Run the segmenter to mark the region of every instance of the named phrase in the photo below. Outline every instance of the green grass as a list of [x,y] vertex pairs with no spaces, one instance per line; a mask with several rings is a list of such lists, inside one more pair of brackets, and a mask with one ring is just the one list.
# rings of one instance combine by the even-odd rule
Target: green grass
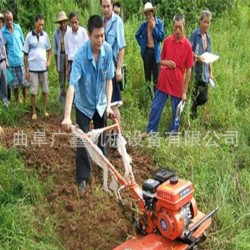
[[[250,5],[244,0],[237,10],[233,10],[218,20],[214,20],[210,29],[213,43],[213,53],[220,55],[220,59],[213,65],[214,78],[217,85],[216,89],[209,89],[209,102],[199,109],[199,118],[193,122],[189,117],[190,100],[188,100],[181,122],[180,146],[177,142],[169,144],[165,134],[171,115],[170,103],[168,101],[163,113],[159,128],[160,145],[151,149],[149,141],[143,142],[143,151],[153,157],[157,166],[166,166],[171,167],[178,171],[179,176],[191,180],[195,187],[195,195],[199,209],[206,213],[219,206],[219,210],[213,219],[212,230],[208,236],[208,240],[204,243],[205,249],[249,249],[250,242],[249,238],[250,232],[249,220],[250,216],[249,210],[250,204],[250,171],[249,167],[250,161],[249,151],[250,133],[249,119],[250,115],[249,101],[250,93],[249,82],[250,70],[248,65],[250,50],[249,46],[250,34],[248,29],[250,21]],[[137,73],[133,78],[134,82],[129,90],[124,93],[124,105],[122,109],[122,114],[125,120],[123,125],[130,138],[135,130],[139,132],[145,131],[149,112],[146,92],[143,75]],[[138,44],[135,48],[132,40],[133,54],[126,53],[126,60],[130,62],[136,57],[133,64],[136,72],[138,67],[142,67],[137,58],[139,51]],[[193,131],[199,139],[200,146],[187,143],[184,135],[188,131]],[[230,138],[236,141],[237,134],[238,143],[229,143]],[[130,23],[132,29],[140,24]]]
[[[193,181],[195,189],[195,197],[200,210],[206,213],[219,206],[219,212],[213,217],[212,228],[204,245],[206,249],[240,250],[250,249],[250,171],[249,167],[250,161],[250,130],[249,121],[250,113],[249,102],[250,94],[249,81],[250,77],[249,60],[250,49],[249,45],[250,37],[249,29],[250,21],[250,7],[247,0],[238,5],[238,9],[224,14],[222,18],[213,21],[210,31],[213,42],[213,52],[220,55],[220,59],[214,63],[214,75],[217,88],[209,91],[209,102],[199,110],[199,118],[193,122],[189,117],[190,99],[186,105],[181,124],[180,146],[175,143],[169,143],[165,134],[167,130],[171,109],[168,101],[163,113],[159,128],[160,145],[152,147],[152,141],[139,142],[142,146],[137,149],[153,157],[156,167],[167,166],[178,171],[179,176]],[[46,193],[53,184],[51,180],[41,183],[33,171],[28,171],[25,167],[22,159],[22,155],[13,149],[5,149],[0,147],[0,249],[64,249],[54,232],[56,222],[51,218],[44,218],[43,211]],[[128,87],[123,94],[124,104],[121,109],[123,121],[124,134],[138,142],[138,133],[144,131],[146,126],[150,107],[150,100],[147,96],[139,48],[133,36],[141,21],[135,18],[126,23],[125,30],[127,46],[125,56],[125,61],[128,66]],[[62,109],[58,101],[59,88],[53,62],[50,72],[50,84],[49,109],[51,113],[62,116]],[[18,107],[14,105],[7,111],[0,107],[0,121],[3,126],[16,126],[20,118],[29,111],[25,106]],[[225,143],[225,136],[228,131],[238,131],[238,145],[236,146]],[[184,135],[188,131],[196,132],[200,145],[196,145],[188,142]],[[216,142],[219,146],[213,146],[208,143],[209,138]],[[41,99],[38,103],[41,107]]]
[[32,171],[28,172],[22,161],[22,156],[17,151],[12,149],[6,150],[1,147],[0,150],[0,166],[1,170],[0,175],[0,236],[0,249],[63,249],[54,232],[55,232],[54,226],[52,218],[43,218],[43,213],[45,201],[45,194],[50,189],[52,182],[48,179],[45,183],[41,183]]

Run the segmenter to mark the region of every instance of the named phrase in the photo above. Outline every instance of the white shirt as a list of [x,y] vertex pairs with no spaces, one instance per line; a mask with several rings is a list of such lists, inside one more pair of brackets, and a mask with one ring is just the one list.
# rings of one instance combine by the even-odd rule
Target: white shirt
[[68,60],[73,60],[76,51],[83,43],[89,39],[88,36],[86,29],[80,26],[79,26],[78,30],[75,32],[72,31],[72,29],[67,30],[67,31],[65,34],[64,40],[65,48],[65,52],[68,57]]
[[27,34],[24,45],[23,50],[24,53],[28,55],[28,57],[29,71],[38,72],[42,72],[47,70],[46,65],[47,55],[47,51],[51,50],[51,46],[49,38],[46,32],[42,31],[38,36],[34,31],[32,31]]

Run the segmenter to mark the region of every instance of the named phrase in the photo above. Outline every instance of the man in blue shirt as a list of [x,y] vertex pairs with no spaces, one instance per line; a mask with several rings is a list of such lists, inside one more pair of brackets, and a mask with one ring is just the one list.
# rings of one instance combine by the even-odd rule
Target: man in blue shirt
[[[145,77],[148,88],[148,91],[152,99],[154,94],[152,90],[155,91],[158,78],[160,63],[159,65],[160,59],[160,51],[161,53],[160,43],[165,39],[165,33],[163,23],[160,19],[154,16],[155,10],[151,2],[147,2],[144,7],[144,13],[147,20],[141,24],[140,28],[136,31],[135,37],[141,49],[141,55],[143,60]],[[154,84],[152,87],[151,80],[151,75],[153,75],[153,80]]]
[[22,102],[21,98],[19,96],[19,87],[23,88],[22,89],[23,99],[25,103],[26,98],[27,86],[27,82],[25,78],[25,74],[24,61],[23,51],[24,39],[23,33],[21,27],[17,24],[13,22],[13,15],[11,11],[7,10],[4,14],[5,22],[5,24],[2,30],[3,35],[6,41],[6,47],[8,58],[9,65],[8,65],[14,79],[12,85],[14,89],[14,93],[16,101],[18,103]]
[[[68,92],[67,92],[64,118],[62,125],[67,128],[72,124],[70,117],[73,99],[76,110],[76,122],[81,129],[85,132],[89,132],[90,122],[93,119],[94,128],[102,128],[106,126],[106,116],[113,113],[111,106],[112,84],[112,79],[114,75],[114,69],[112,59],[112,50],[110,46],[105,40],[104,27],[103,19],[97,15],[92,15],[88,21],[88,26],[89,40],[87,41],[78,49],[74,59],[70,76]],[[79,191],[82,192],[85,190],[87,182],[89,182],[91,169],[90,162],[87,151],[84,147],[77,147],[76,156],[76,179],[79,187]],[[105,156],[107,154],[106,149],[106,136],[105,133],[100,138],[98,144]]]
[[195,60],[194,72],[195,76],[195,81],[194,88],[192,96],[191,118],[196,118],[197,114],[197,107],[206,103],[208,99],[208,84],[210,79],[213,79],[212,70],[212,65],[204,62],[204,61],[201,55],[205,52],[211,52],[211,37],[207,31],[210,25],[212,18],[212,13],[207,10],[202,10],[200,18],[200,26],[195,30],[191,33],[190,40]]
[[122,101],[120,88],[120,84],[119,84],[122,79],[122,69],[124,54],[126,43],[125,44],[124,27],[123,22],[121,18],[112,11],[112,0],[100,0],[103,17],[104,21],[105,31],[105,38],[106,40],[112,48],[113,56],[113,62],[115,66],[115,75],[113,79],[113,91],[111,103],[112,108],[119,123],[121,126],[121,120],[119,108],[122,104]]

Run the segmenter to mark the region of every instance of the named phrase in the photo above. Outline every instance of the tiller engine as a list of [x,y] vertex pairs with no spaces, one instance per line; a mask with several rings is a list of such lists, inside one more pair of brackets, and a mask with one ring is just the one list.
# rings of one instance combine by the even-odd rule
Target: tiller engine
[[94,137],[94,134],[103,132],[105,130],[117,130],[118,134],[118,151],[122,153],[123,161],[127,155],[124,139],[121,135],[119,125],[116,123],[100,130],[93,130],[87,134],[75,127],[72,128],[73,132],[77,137],[81,138],[93,161],[100,166],[104,167],[110,171],[115,178],[121,185],[118,195],[122,201],[120,190],[125,189],[130,190],[135,199],[135,206],[133,210],[133,221],[137,232],[137,236],[133,237],[126,242],[113,249],[116,250],[176,250],[197,249],[198,244],[205,239],[206,231],[211,224],[211,217],[217,212],[218,208],[215,209],[207,215],[199,211],[197,207],[196,202],[193,196],[194,190],[192,182],[177,178],[174,172],[166,169],[159,170],[152,179],[148,179],[142,183],[142,189],[135,181],[129,161],[124,160],[125,172],[125,177],[123,177],[102,153],[95,143],[89,138]]

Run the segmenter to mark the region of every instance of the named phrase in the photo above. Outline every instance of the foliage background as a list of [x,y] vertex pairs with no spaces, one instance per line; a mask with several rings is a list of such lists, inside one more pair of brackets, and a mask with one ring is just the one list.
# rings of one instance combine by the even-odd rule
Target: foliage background
[[[206,243],[207,249],[244,250],[250,249],[250,169],[250,127],[249,122],[250,112],[249,103],[250,95],[249,80],[250,76],[249,61],[250,50],[249,46],[250,34],[250,3],[246,0],[239,1],[233,0],[182,0],[176,1],[166,0],[152,2],[157,6],[157,15],[164,18],[166,33],[171,34],[171,18],[177,12],[185,13],[187,25],[186,31],[187,37],[198,24],[199,11],[208,7],[214,14],[214,19],[210,31],[213,43],[213,52],[220,55],[220,60],[214,64],[214,75],[217,86],[215,90],[209,89],[210,99],[208,103],[199,110],[199,118],[192,122],[189,117],[190,102],[187,105],[182,120],[181,133],[191,130],[200,132],[202,139],[209,131],[220,136],[227,131],[238,131],[238,147],[227,145],[220,139],[217,147],[207,147],[203,140],[200,146],[185,145],[170,146],[166,140],[162,141],[160,147],[155,148],[149,147],[147,142],[136,149],[152,156],[158,166],[168,166],[177,170],[182,177],[189,179],[195,184],[195,196],[200,209],[208,212],[217,206],[221,209],[214,218],[212,231],[208,236]],[[47,189],[53,185],[49,179],[47,183],[40,183],[34,173],[27,173],[20,154],[12,149],[7,150],[0,147],[0,193],[0,246],[4,249],[18,249],[21,245],[22,249],[63,249],[62,244],[54,233],[55,222],[46,221],[36,212],[38,207],[42,208]],[[124,105],[121,110],[123,119],[123,125],[124,133],[128,136],[133,135],[137,131],[143,131],[146,126],[150,104],[146,91],[139,49],[133,35],[144,18],[142,14],[143,1],[123,0],[125,25],[126,45],[125,61],[128,66],[128,87],[123,94]],[[46,18],[46,30],[51,36],[56,26],[54,22],[59,11],[63,9],[67,14],[72,10],[79,11],[81,22],[84,26],[90,14],[100,13],[99,1],[74,1],[30,0],[29,2],[22,0],[11,1],[3,0],[0,3],[0,11],[8,8],[14,11],[16,20],[21,24],[25,33],[33,27],[33,19],[36,13],[41,12]],[[25,111],[25,108],[11,108],[8,113],[0,107],[0,121],[3,126],[14,126]],[[53,113],[61,113],[58,103],[58,86],[55,68],[52,64],[50,72],[51,91],[50,98],[50,108]],[[168,127],[167,123],[170,119],[171,110],[168,104],[164,110],[159,128],[159,135],[163,138]],[[39,232],[29,230],[34,224]]]

